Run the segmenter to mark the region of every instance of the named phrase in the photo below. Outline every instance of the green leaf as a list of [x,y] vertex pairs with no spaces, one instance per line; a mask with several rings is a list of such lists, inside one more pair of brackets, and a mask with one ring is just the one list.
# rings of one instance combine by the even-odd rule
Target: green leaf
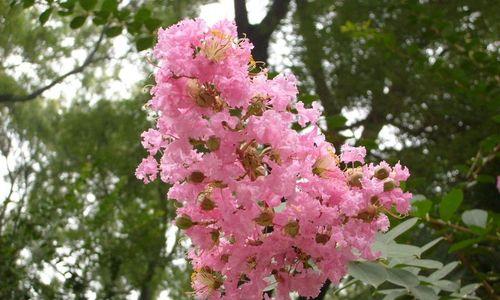
[[428,278],[429,280],[434,281],[444,278],[446,276],[458,266],[459,262],[455,261],[447,264],[443,268],[438,270],[431,274]]
[[439,237],[423,246],[420,249],[421,253],[423,253],[431,248],[443,239],[443,237]]
[[118,4],[117,0],[104,0],[102,3],[101,10],[104,11],[109,11],[107,12],[115,11],[117,10]]
[[413,259],[402,261],[399,263],[411,266],[415,266],[428,269],[438,269],[443,267],[443,264],[440,262],[435,260],[425,259],[415,259],[417,258]]
[[153,18],[148,18],[144,23],[147,29],[151,32],[155,31],[159,26],[160,26],[161,22],[159,19]]
[[47,22],[50,17],[51,14],[53,10],[53,8],[49,8],[43,12],[42,13],[39,17],[39,20],[42,26]]
[[312,104],[314,101],[318,100],[318,97],[314,95],[306,94],[302,95],[299,95],[299,100],[303,102],[305,105]]
[[326,118],[327,125],[329,129],[335,129],[340,128],[344,126],[347,120],[343,115],[339,114],[340,115],[328,116]]
[[451,218],[455,213],[463,200],[463,193],[461,189],[454,189],[444,196],[440,204],[439,210],[441,218],[445,221],[447,221],[451,219]]
[[348,266],[349,274],[355,278],[364,282],[370,284],[376,288],[387,279],[387,273],[385,268],[378,263],[370,262],[350,262]]
[[436,281],[433,281],[430,283],[442,290],[449,292],[455,292],[459,289],[459,285],[456,283],[452,281],[446,280],[440,280]]
[[97,3],[97,0],[79,0],[80,6],[87,11],[89,11],[93,9]]
[[148,37],[143,37],[136,40],[136,46],[138,51],[141,51],[152,47],[154,43],[154,37],[150,36]]
[[123,22],[124,21],[130,16],[131,12],[129,9],[125,8],[119,11],[115,11],[114,13],[118,19],[118,20]]
[[489,184],[494,184],[496,181],[495,177],[490,175],[482,174],[481,174],[477,176],[476,181],[480,183]]
[[388,281],[397,285],[408,288],[417,286],[420,282],[417,276],[414,274],[406,270],[402,269],[393,268],[391,269],[387,269],[388,277]]
[[410,288],[411,293],[415,296],[415,298],[423,300],[436,300],[439,298],[438,297],[432,288],[425,286],[418,286]]
[[60,4],[60,6],[69,10],[73,10],[73,9],[75,5],[76,0],[69,0],[67,1],[66,1]]
[[382,236],[382,241],[387,242],[393,241],[396,238],[408,230],[412,227],[418,222],[418,218],[411,218],[401,223]]
[[414,215],[416,217],[423,218],[428,214],[432,207],[432,203],[433,204],[431,200],[426,199],[424,200],[417,201],[412,204],[412,215]]
[[120,26],[115,26],[107,28],[106,32],[106,36],[110,37],[114,37],[122,33],[123,28]]
[[398,244],[394,243],[392,244],[388,244],[387,247],[387,257],[390,258],[394,257],[395,258],[417,257],[420,255],[420,248],[412,245]]
[[462,296],[465,296],[470,294],[476,290],[480,287],[480,284],[474,283],[475,284],[470,284],[462,287],[458,293]]
[[378,291],[378,292],[383,294],[386,296],[382,299],[385,300],[393,300],[397,299],[397,298],[407,294],[407,293],[406,289],[389,289],[391,290],[386,290]]
[[88,16],[78,16],[74,18],[73,18],[71,22],[70,21],[70,26],[72,29],[76,29],[80,27],[84,24],[87,17]]
[[23,8],[28,8],[32,6],[33,6],[35,1],[33,0],[24,0],[22,1],[23,5]]
[[474,239],[469,239],[463,240],[459,242],[454,244],[449,248],[448,252],[451,253],[455,252],[459,250],[464,249],[473,245],[481,241],[483,239],[481,238],[472,238]]
[[486,226],[488,215],[487,211],[479,209],[473,209],[471,210],[465,211],[462,215],[462,220],[466,225],[471,226],[475,226],[483,228],[487,227]]
[[134,17],[134,20],[139,23],[142,24],[148,19],[150,18],[151,12],[148,8],[142,7],[138,9],[138,10]]
[[73,12],[69,10],[70,11],[60,10],[57,13],[58,15],[63,16],[68,16],[73,14]]

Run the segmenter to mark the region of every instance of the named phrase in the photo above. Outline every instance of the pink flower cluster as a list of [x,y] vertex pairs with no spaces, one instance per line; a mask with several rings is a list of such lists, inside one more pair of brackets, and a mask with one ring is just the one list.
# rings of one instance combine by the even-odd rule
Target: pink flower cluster
[[364,164],[365,148],[344,145],[339,156],[332,145],[326,141],[317,124],[322,108],[317,102],[309,108],[296,100],[297,90],[295,76],[283,74],[269,80],[266,70],[259,70],[251,56],[252,44],[246,39],[237,39],[236,26],[226,20],[209,28],[202,20],[185,20],[160,32],[154,54],[160,63],[149,106],[158,116],[156,127],[142,133],[143,145],[150,154],[137,168],[136,176],[148,183],[159,175],[161,180],[171,185],[168,197],[179,202],[176,223],[190,237],[193,244],[188,256],[193,265],[192,285],[198,298],[255,299],[269,298],[288,299],[291,291],[314,298],[327,278],[336,283],[346,274],[347,262],[359,259],[375,260],[378,255],[370,250],[377,232],[389,229],[387,214],[393,209],[402,214],[408,213],[411,194],[403,192],[398,185],[409,177],[409,171],[397,163],[393,168],[383,161],[380,165]]

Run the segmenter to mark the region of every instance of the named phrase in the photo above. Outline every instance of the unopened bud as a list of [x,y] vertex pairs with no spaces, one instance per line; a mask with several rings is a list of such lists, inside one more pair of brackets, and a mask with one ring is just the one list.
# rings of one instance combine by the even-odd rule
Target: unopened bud
[[194,224],[191,218],[187,215],[182,215],[176,219],[175,223],[178,228],[185,230],[191,228]]
[[229,261],[229,254],[222,254],[220,258],[221,260],[222,261],[226,263]]
[[285,234],[290,235],[288,236],[294,237],[298,235],[300,226],[299,225],[298,221],[291,221],[284,226],[284,230]]
[[388,192],[393,190],[396,186],[395,181],[390,178],[386,178],[388,179],[384,180],[384,192]]
[[201,183],[205,179],[205,175],[200,171],[195,171],[191,173],[188,178],[188,181],[194,183]]
[[383,180],[389,176],[389,170],[387,168],[383,167],[377,167],[374,172],[374,177],[380,180]]
[[220,232],[217,230],[215,230],[211,232],[211,238],[214,243],[215,244],[219,244]]
[[213,210],[216,206],[213,200],[208,196],[203,196],[200,202],[200,206],[202,210],[208,211]]
[[215,136],[210,136],[206,143],[206,147],[211,151],[215,151],[219,149],[220,145],[220,138],[219,138]]
[[317,243],[325,245],[330,239],[330,235],[329,235],[325,233],[316,233],[315,240]]
[[364,175],[360,172],[353,172],[353,173],[349,175],[348,182],[350,186],[357,187],[361,188],[362,187],[361,180],[363,176]]

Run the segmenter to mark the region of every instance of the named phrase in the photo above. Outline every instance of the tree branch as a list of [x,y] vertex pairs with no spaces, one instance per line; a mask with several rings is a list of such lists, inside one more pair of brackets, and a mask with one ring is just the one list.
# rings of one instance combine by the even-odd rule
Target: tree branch
[[35,99],[47,90],[60,83],[66,78],[70,76],[81,72],[89,65],[98,60],[94,58],[98,50],[102,43],[106,27],[101,33],[94,47],[88,55],[82,64],[68,72],[55,78],[52,82],[45,86],[39,88],[27,95],[16,95],[8,93],[6,94],[0,94],[0,103],[7,102],[23,102]]
[[235,17],[235,21],[237,25],[238,29],[238,34],[239,36],[243,36],[248,30],[249,26],[250,26],[248,18],[248,12],[246,6],[246,0],[234,0]]
[[245,0],[234,0],[235,20],[238,27],[238,33],[241,38],[245,36],[254,43],[254,49],[252,50],[252,54],[255,60],[266,63],[268,58],[268,49],[271,35],[275,31],[282,19],[286,16],[291,0],[274,0],[271,5],[264,19],[258,24],[250,25],[248,18],[248,13]]
[[285,17],[288,11],[288,7],[291,1],[289,0],[274,0],[269,10],[264,18],[258,26],[261,33],[262,34],[270,37],[277,27],[282,19]]

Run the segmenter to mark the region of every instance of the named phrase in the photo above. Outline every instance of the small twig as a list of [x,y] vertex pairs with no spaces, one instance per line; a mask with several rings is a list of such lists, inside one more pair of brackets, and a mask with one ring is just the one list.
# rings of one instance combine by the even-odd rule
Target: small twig
[[[431,224],[436,225],[440,227],[449,227],[461,232],[463,232],[471,234],[476,234],[470,229],[456,224],[445,222],[441,220],[436,219],[429,217],[424,218],[423,220]],[[500,239],[499,237],[491,235],[485,235],[484,237],[487,239],[495,241],[499,241]]]
[[47,90],[60,83],[69,76],[82,72],[87,66],[98,60],[93,58],[100,47],[105,34],[106,26],[101,33],[92,51],[88,55],[84,61],[81,65],[66,73],[55,78],[52,82],[45,86],[39,88],[27,95],[16,95],[8,93],[9,94],[0,94],[0,103],[5,102],[23,102],[35,99]]

